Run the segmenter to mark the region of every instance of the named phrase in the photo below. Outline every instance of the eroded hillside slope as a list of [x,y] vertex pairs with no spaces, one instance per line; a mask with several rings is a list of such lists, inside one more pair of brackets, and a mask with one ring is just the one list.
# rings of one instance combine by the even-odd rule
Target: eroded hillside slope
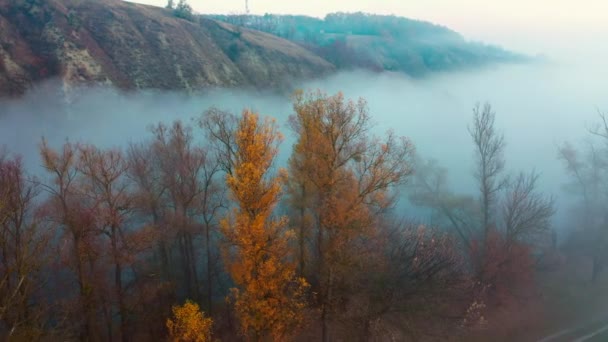
[[238,29],[229,24],[202,18],[196,23],[173,17],[169,10],[114,0],[0,0],[0,95],[18,96],[38,81],[58,76],[67,85],[86,83],[110,84],[123,89],[198,89],[208,87],[230,87],[234,86],[275,87],[287,84],[292,80],[318,77],[335,70],[334,66],[320,57],[296,44],[269,34],[247,29]]

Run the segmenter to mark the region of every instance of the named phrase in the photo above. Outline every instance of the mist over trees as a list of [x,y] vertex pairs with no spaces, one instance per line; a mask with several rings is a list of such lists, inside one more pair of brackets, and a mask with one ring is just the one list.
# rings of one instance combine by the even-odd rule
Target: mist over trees
[[600,123],[589,129],[590,139],[578,148],[567,142],[562,144],[558,150],[558,157],[562,162],[570,180],[565,189],[575,200],[573,215],[578,218],[578,223],[570,241],[572,245],[577,246],[581,252],[592,259],[591,280],[595,281],[608,264],[608,254],[605,247],[608,239],[608,117],[605,113],[599,113]]
[[[556,210],[554,199],[539,190],[539,170],[512,170],[504,151],[512,136],[496,124],[497,114],[489,103],[473,106],[468,133],[473,144],[471,174],[476,186],[468,193],[454,193],[440,161],[426,160],[415,148],[415,142],[389,131],[383,134],[373,130],[372,117],[365,99],[349,100],[342,94],[297,91],[293,96],[293,111],[286,128],[246,108],[240,115],[212,107],[190,122],[159,123],[149,127],[147,138],[120,147],[102,148],[83,142],[68,141],[57,147],[42,138],[38,150],[45,173],[34,178],[24,167],[20,157],[5,149],[0,154],[0,337],[18,340],[214,340],[373,340],[395,335],[397,339],[451,338],[504,323],[498,312],[515,312],[539,295],[536,278],[547,267],[555,267],[556,243],[551,219]],[[606,214],[608,128],[604,114],[599,125],[589,129],[594,142],[579,149],[565,143],[558,151],[573,182],[567,187],[581,216],[580,227],[564,243],[594,264],[589,279],[596,280],[605,268]],[[278,165],[276,158],[284,138],[281,131],[295,139],[286,165]],[[403,214],[398,203],[405,200],[429,213],[415,219]]]

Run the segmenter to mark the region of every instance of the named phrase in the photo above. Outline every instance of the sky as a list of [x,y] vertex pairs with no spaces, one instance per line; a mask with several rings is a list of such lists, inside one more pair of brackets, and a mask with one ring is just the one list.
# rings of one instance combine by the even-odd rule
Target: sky
[[[579,45],[583,44],[589,49],[600,49],[595,38],[608,35],[608,21],[606,17],[608,10],[608,1],[604,0],[433,0],[344,0],[337,1],[319,0],[294,1],[249,0],[249,6],[253,14],[275,13],[280,14],[303,14],[321,17],[328,13],[340,11],[347,12],[355,12],[360,11],[381,14],[393,14],[428,21],[448,27],[464,35],[467,39],[496,44],[530,54],[545,54],[569,49],[566,42],[576,40]],[[190,0],[189,2],[198,13],[243,13],[245,9],[245,0]],[[137,2],[161,6],[166,4],[167,0],[132,0]]]

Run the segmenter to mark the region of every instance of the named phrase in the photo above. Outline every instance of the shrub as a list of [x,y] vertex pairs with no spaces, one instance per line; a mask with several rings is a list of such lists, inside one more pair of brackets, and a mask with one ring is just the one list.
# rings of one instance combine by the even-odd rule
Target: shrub
[[188,301],[181,306],[175,306],[172,308],[173,314],[173,319],[168,319],[166,323],[169,333],[169,340],[175,342],[206,342],[211,341],[211,329],[213,322],[211,318],[205,317],[203,312],[200,311],[198,304]]

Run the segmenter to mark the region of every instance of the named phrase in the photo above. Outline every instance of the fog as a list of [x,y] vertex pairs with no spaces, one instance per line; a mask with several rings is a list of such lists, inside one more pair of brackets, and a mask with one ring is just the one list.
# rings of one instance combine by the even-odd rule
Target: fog
[[[411,139],[421,157],[435,159],[448,170],[452,190],[462,193],[474,193],[472,142],[466,128],[472,117],[471,109],[477,102],[490,102],[497,113],[496,126],[504,133],[507,143],[506,156],[508,172],[536,170],[541,173],[541,190],[558,198],[563,195],[562,186],[565,182],[563,167],[557,159],[557,145],[566,141],[580,142],[588,135],[586,130],[598,120],[597,110],[608,110],[608,68],[552,61],[522,65],[495,66],[478,70],[439,74],[422,79],[412,79],[402,74],[354,72],[345,73],[299,85],[304,89],[320,89],[329,93],[343,91],[348,98],[362,97],[367,100],[376,132],[380,134],[390,129]],[[289,156],[292,139],[285,124],[292,111],[289,97],[270,93],[254,93],[236,90],[218,90],[196,95],[144,91],[125,94],[110,88],[85,88],[71,91],[66,99],[56,82],[50,81],[37,87],[18,100],[4,100],[0,107],[0,145],[5,145],[9,151],[21,154],[29,170],[40,170],[37,147],[43,135],[56,148],[66,140],[96,144],[102,147],[124,146],[130,142],[138,142],[149,137],[148,126],[159,121],[168,123],[176,119],[188,121],[212,106],[237,112],[246,107],[276,118],[286,136],[278,163],[284,163]],[[559,230],[568,229],[559,223],[564,214],[563,209],[555,218]],[[558,209],[565,206],[558,200]],[[65,110],[65,102],[69,103],[69,110]]]

